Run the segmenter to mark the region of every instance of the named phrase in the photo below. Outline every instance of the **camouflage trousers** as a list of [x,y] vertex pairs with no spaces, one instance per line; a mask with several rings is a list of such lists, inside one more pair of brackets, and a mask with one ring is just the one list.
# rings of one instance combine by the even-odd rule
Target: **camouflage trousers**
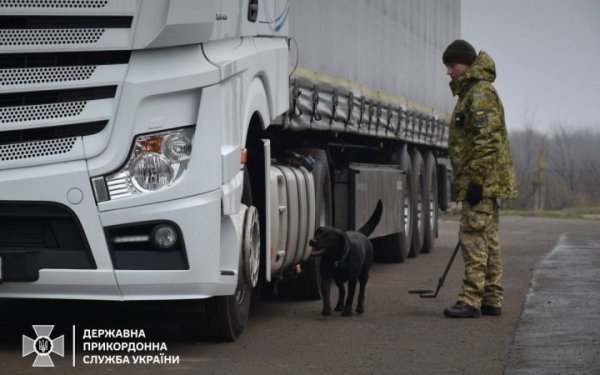
[[472,208],[467,201],[463,202],[460,223],[459,237],[462,248],[462,253],[465,265],[465,273],[462,290],[457,299],[477,309],[483,304],[501,308],[503,300],[503,289],[500,283],[502,275],[502,267],[498,232],[499,216],[499,208],[497,200],[485,198]]

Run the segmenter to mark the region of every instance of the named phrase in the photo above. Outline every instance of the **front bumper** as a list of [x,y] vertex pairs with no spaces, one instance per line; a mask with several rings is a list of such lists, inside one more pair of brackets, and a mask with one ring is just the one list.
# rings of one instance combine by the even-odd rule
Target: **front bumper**
[[[226,256],[220,250],[222,241],[231,241],[236,238],[234,226],[225,218],[219,220],[221,195],[220,190],[159,203],[99,212],[93,194],[85,161],[75,161],[66,163],[22,169],[0,170],[1,200],[7,202],[52,202],[69,208],[79,221],[93,259],[94,269],[74,269],[44,268],[39,270],[39,278],[32,282],[0,282],[0,298],[30,298],[108,300],[154,300],[199,299],[217,295],[230,295],[234,292],[237,280],[237,263],[231,262],[232,254]],[[111,260],[104,229],[106,227],[166,219],[174,223],[181,229],[189,266],[188,270],[115,270]],[[230,249],[236,249],[235,241],[225,246]],[[74,198],[73,191],[80,191]]]

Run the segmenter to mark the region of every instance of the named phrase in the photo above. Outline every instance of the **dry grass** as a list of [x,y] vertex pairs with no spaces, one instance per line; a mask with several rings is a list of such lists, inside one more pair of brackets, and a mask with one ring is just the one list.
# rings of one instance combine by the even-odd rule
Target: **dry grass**
[[[571,208],[559,210],[529,211],[531,210],[518,210],[506,209],[501,211],[502,216],[515,216],[538,217],[552,218],[573,219],[600,220],[600,207],[587,207],[585,208]],[[460,210],[456,208],[440,214],[442,218],[448,219],[459,218]]]

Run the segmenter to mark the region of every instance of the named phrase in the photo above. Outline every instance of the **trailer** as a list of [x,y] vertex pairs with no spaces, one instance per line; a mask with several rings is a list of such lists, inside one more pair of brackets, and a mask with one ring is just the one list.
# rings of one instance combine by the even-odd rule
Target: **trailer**
[[287,282],[302,298],[319,298],[318,259],[311,258],[309,242],[316,227],[326,225],[346,229],[359,228],[371,214],[378,199],[383,202],[383,217],[372,237],[378,259],[395,263],[433,250],[437,232],[438,210],[449,206],[452,172],[447,159],[448,122],[452,101],[441,61],[442,49],[460,34],[460,1],[333,0],[322,2],[313,0],[0,0],[0,298],[176,302],[182,314],[179,324],[191,336],[235,341],[247,324],[252,292]]

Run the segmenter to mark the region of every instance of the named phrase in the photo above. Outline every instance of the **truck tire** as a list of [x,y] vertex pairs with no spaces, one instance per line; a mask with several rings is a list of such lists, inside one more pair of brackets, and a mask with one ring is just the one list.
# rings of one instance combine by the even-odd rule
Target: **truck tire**
[[424,253],[428,253],[433,249],[435,240],[437,236],[438,214],[438,176],[437,167],[434,155],[431,151],[426,151],[424,154],[425,177],[424,182],[425,210],[424,214],[425,218],[424,243],[421,252]]
[[238,282],[234,296],[220,296],[209,298],[204,301],[204,312],[198,311],[189,312],[184,318],[180,325],[183,334],[188,338],[196,341],[203,340],[208,340],[220,342],[231,342],[237,340],[245,328],[248,322],[252,290],[246,278],[242,262],[241,258],[238,270]]
[[209,332],[209,339],[221,342],[227,342],[236,341],[247,325],[249,315],[251,296],[251,289],[243,271],[242,267],[240,267],[236,290],[234,296],[221,296],[210,298],[206,303],[206,316]]
[[[180,325],[185,335],[192,340],[209,340],[221,342],[231,342],[237,340],[245,328],[248,322],[252,291],[247,268],[244,259],[244,251],[241,249],[238,267],[238,277],[236,289],[233,296],[217,296],[204,300],[204,312],[190,312]],[[244,181],[242,197],[242,202],[249,207],[253,206],[250,180],[247,171],[244,171]]]
[[405,146],[402,151],[392,157],[392,162],[399,164],[406,176],[405,183],[400,201],[401,203],[396,213],[399,217],[404,216],[404,228],[403,232],[393,234],[383,237],[377,238],[372,240],[375,250],[375,260],[383,262],[398,263],[404,262],[410,251],[413,228],[413,218],[415,206],[413,204],[414,199],[412,196],[413,192],[412,185],[412,165],[409,154]]
[[409,256],[412,241],[413,227],[415,223],[413,219],[416,206],[412,203],[414,202],[413,195],[416,193],[413,188],[413,172],[412,163],[407,148],[405,147],[402,154],[401,163],[402,168],[406,175],[406,179],[404,188],[402,212],[404,216],[404,229],[403,233],[399,233],[400,244],[398,262],[402,262]]
[[423,159],[418,149],[412,148],[410,151],[412,166],[412,195],[413,199],[412,204],[414,206],[413,213],[413,226],[411,246],[409,257],[416,257],[421,251],[424,243],[425,231],[425,217],[424,213],[426,208],[425,203],[426,199],[424,186],[425,182],[425,169]]
[[437,167],[438,193],[439,201],[438,200],[439,208],[443,211],[447,211],[450,205],[451,197],[451,182],[447,165],[439,164]]

